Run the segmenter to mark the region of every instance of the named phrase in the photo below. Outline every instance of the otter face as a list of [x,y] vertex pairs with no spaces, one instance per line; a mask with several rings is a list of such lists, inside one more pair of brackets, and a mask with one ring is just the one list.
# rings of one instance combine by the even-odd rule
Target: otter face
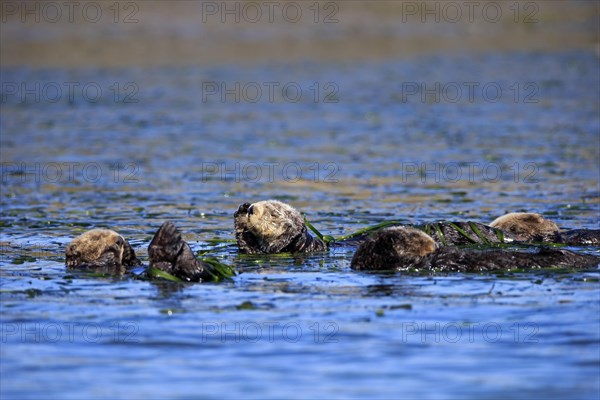
[[413,256],[422,257],[435,251],[436,247],[435,241],[430,236],[415,228],[397,226],[384,229],[379,236],[378,240],[388,241],[391,245],[391,249],[397,256]]
[[536,241],[554,241],[559,231],[559,227],[553,222],[545,219],[542,215],[535,213],[509,213],[494,220],[490,226],[501,230],[515,240],[527,242]]
[[103,229],[94,229],[84,233],[73,240],[66,248],[66,266],[70,268],[83,267],[120,267],[124,265],[132,266],[140,263],[128,242],[119,234],[111,230]]
[[291,206],[276,200],[260,201],[252,204],[246,203],[242,204],[234,214],[234,220],[237,242],[241,251],[249,254],[264,253],[276,253],[281,251],[294,239],[306,232],[306,226],[300,213]]
[[409,227],[403,227],[397,226],[381,230],[371,237],[358,248],[351,262],[351,268],[361,270],[389,270],[407,268],[415,261],[435,251],[436,247],[435,241],[428,235],[417,229]]

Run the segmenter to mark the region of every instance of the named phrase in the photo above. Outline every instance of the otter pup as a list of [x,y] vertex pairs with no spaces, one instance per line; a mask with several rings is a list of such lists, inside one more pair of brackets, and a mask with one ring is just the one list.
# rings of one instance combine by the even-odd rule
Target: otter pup
[[546,219],[541,215],[536,213],[510,213],[494,220],[489,226],[474,222],[441,222],[417,227],[432,237],[438,245],[460,245],[520,242],[529,243],[536,242],[557,243],[578,246],[600,246],[600,230],[579,229],[564,231],[560,231],[558,226],[553,222]]
[[[600,246],[600,230],[579,229],[566,231],[560,231],[556,224],[535,213],[511,213],[498,218],[489,226],[475,222],[441,222],[415,226],[430,236],[440,246],[461,246],[466,245],[520,242],[527,243],[537,242],[556,243],[578,246]],[[364,240],[368,235],[358,238]]]
[[553,222],[545,219],[542,215],[535,213],[509,213],[494,220],[489,226],[502,230],[507,235],[515,240],[525,242],[549,242],[566,244],[571,245],[583,245],[600,246],[600,230],[579,229],[564,231],[560,231],[559,227]]
[[500,229],[515,240],[523,242],[550,242],[554,241],[560,228],[553,222],[546,219],[541,215],[536,213],[510,213],[495,219],[489,226]]
[[183,240],[181,235],[173,223],[165,221],[156,233],[149,245],[148,249],[148,253],[150,261],[150,267],[156,268],[189,282],[200,282],[213,280],[212,270],[212,266],[196,259],[189,245]]
[[412,227],[405,227],[397,226],[384,229],[376,233],[359,246],[351,262],[351,268],[358,270],[407,270],[411,269],[426,270],[441,272],[476,272],[498,270],[545,268],[554,267],[572,267],[583,268],[596,266],[600,262],[600,258],[590,255],[578,254],[562,249],[541,248],[536,253],[514,252],[499,250],[484,250],[462,249],[454,247],[437,247],[435,241],[425,233]]
[[310,235],[302,216],[296,209],[282,202],[275,200],[269,200],[242,204],[234,214],[235,235],[240,252],[251,254],[266,254],[288,252],[292,253],[325,251],[327,247],[323,241]]
[[66,248],[66,267],[71,268],[102,269],[106,269],[110,271],[122,272],[127,268],[135,267],[141,264],[130,244],[120,235],[114,231],[106,229],[92,229],[75,238]]

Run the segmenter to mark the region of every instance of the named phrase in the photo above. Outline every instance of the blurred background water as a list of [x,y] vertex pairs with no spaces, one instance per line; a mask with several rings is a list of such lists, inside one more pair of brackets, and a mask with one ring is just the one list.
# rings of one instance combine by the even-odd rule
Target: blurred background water
[[[1,5],[0,66],[1,252],[0,267],[0,393],[3,398],[319,397],[420,398],[597,398],[600,391],[600,336],[598,271],[551,271],[488,275],[412,276],[356,273],[348,269],[353,249],[334,249],[327,255],[240,256],[232,244],[233,213],[240,203],[277,197],[299,208],[325,234],[340,235],[390,218],[416,223],[447,219],[489,222],[508,211],[539,211],[566,228],[598,228],[600,155],[598,4],[594,2],[368,2],[83,2],[75,4],[3,1]],[[97,277],[64,270],[64,247],[75,235],[94,227],[111,227],[125,236],[145,261],[149,239],[164,220],[175,221],[194,250],[209,252],[241,271],[231,282],[180,286],[125,277]]]

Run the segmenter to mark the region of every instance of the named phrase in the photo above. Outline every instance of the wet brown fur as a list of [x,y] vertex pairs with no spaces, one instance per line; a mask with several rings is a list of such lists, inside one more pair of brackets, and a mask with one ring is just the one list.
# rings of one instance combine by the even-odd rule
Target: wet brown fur
[[541,215],[536,213],[509,213],[498,218],[493,221],[490,226],[501,230],[509,237],[517,241],[524,242],[556,242],[559,230],[559,227],[553,222],[546,219]]
[[234,214],[235,233],[238,246],[241,252],[251,254],[265,254],[289,252],[294,253],[322,251],[327,249],[325,243],[309,234],[302,215],[295,209],[289,205],[276,200],[269,200],[242,204]]
[[600,258],[591,255],[579,254],[563,249],[540,248],[534,253],[499,250],[484,250],[464,249],[453,247],[443,247],[431,250],[432,238],[428,242],[424,237],[425,233],[414,228],[403,228],[394,227],[384,229],[376,233],[359,246],[351,262],[351,268],[358,270],[422,270],[440,272],[476,272],[498,270],[525,269],[559,267],[584,268],[598,266]]
[[123,268],[136,266],[141,264],[130,244],[120,235],[114,231],[106,229],[92,229],[75,238],[67,247],[65,252],[66,256],[66,266],[69,268],[104,268],[113,269],[117,272]]
[[436,247],[435,241],[429,236],[423,232],[417,229],[409,227],[394,226],[377,232],[360,245],[353,258],[351,264],[353,269],[361,270],[380,269],[395,269],[399,259],[406,258],[410,260],[417,260],[435,251]]
[[156,233],[151,242],[148,248],[148,253],[150,261],[150,267],[156,268],[175,276],[185,281],[194,282],[199,282],[212,280],[212,275],[208,272],[212,269],[210,265],[201,261],[197,260],[188,243],[183,240],[181,235],[174,224],[170,222],[165,222]]

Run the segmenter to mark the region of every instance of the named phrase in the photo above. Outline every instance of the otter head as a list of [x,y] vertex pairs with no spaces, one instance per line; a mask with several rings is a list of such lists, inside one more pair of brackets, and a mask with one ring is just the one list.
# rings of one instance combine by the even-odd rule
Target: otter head
[[276,200],[260,201],[252,204],[246,203],[242,204],[234,214],[235,233],[240,251],[251,254],[262,253],[276,253],[284,251],[294,241],[306,233],[306,226],[300,213],[291,206]]
[[545,219],[542,215],[535,213],[509,213],[494,220],[489,226],[502,230],[506,235],[515,240],[525,242],[546,241],[555,241],[560,228],[553,222]]
[[83,267],[109,267],[118,268],[124,266],[132,266],[139,265],[140,261],[136,257],[134,252],[129,243],[120,235],[115,231],[104,229],[94,229],[84,233],[73,240],[66,248],[66,266],[70,268]]
[[409,268],[414,263],[423,257],[435,251],[436,247],[436,243],[430,236],[415,228],[396,226],[381,230],[369,238],[362,244],[358,248],[351,262],[351,268],[361,270],[389,270]]

